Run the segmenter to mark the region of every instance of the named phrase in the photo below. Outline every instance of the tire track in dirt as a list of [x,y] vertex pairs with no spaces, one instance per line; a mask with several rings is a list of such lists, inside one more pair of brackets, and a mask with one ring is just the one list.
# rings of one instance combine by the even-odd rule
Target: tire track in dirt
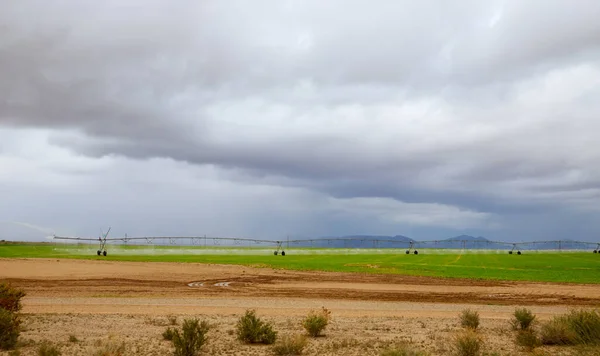
[[[286,271],[238,266],[161,263],[158,269],[156,263],[135,263],[106,261],[48,260],[20,260],[2,259],[0,263],[1,278],[25,289],[31,297],[93,297],[114,296],[136,298],[154,297],[181,298],[210,296],[229,297],[327,299],[347,300],[488,304],[510,305],[567,305],[600,306],[600,288],[596,285],[578,285],[489,281],[372,274]],[[1,274],[9,274],[7,279]]]

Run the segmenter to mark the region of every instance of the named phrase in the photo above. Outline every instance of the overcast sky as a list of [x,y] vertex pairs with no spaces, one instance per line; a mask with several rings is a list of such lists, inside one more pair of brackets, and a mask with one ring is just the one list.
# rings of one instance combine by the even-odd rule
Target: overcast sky
[[[271,238],[358,234],[400,234],[423,240],[467,234],[508,241],[525,241],[570,238],[592,242],[600,237],[600,0],[458,1],[294,1],[16,0],[3,2],[0,19],[0,234],[44,237],[44,231],[93,237],[110,225],[115,236],[179,234]],[[37,225],[37,230],[13,222]]]

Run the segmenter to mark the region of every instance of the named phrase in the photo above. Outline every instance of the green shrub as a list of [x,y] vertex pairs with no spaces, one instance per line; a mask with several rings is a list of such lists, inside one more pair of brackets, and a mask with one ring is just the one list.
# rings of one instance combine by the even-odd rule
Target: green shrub
[[557,316],[550,321],[544,324],[541,329],[541,340],[544,345],[574,345],[581,344],[585,345],[592,344],[590,345],[600,344],[600,315],[597,311],[573,310],[569,314]]
[[26,294],[23,290],[14,288],[9,284],[5,282],[0,283],[0,308],[7,310],[13,313],[16,313],[20,311],[22,307],[21,300]]
[[463,331],[463,332],[455,336],[454,343],[454,348],[458,356],[477,356],[481,354],[481,350],[483,342],[481,336],[476,333],[473,329]]
[[206,335],[210,328],[207,321],[200,322],[198,319],[185,319],[182,325],[182,333],[180,333],[178,329],[174,329],[172,337],[172,341],[175,348],[174,356],[193,356],[197,355],[204,344],[206,343],[207,339]]
[[315,337],[319,336],[329,323],[331,312],[324,307],[319,311],[311,311],[303,321],[302,324],[304,328],[310,336]]
[[0,350],[8,350],[14,348],[17,343],[18,338],[20,333],[20,325],[19,321],[14,313],[6,309],[0,308]]
[[479,314],[477,311],[473,311],[469,309],[467,309],[462,311],[462,312],[459,316],[461,324],[461,326],[470,329],[475,330],[478,328],[480,320],[479,319]]
[[272,324],[261,321],[255,314],[255,310],[247,310],[244,316],[241,317],[238,321],[236,327],[237,338],[241,341],[247,343],[259,343],[270,344],[274,343],[277,337],[277,332],[273,330]]
[[273,350],[276,355],[284,356],[287,355],[301,355],[303,350],[307,343],[306,337],[303,335],[296,335],[292,336],[286,335],[281,338],[278,341],[273,347]]
[[511,322],[513,329],[518,330],[527,330],[532,326],[535,319],[535,315],[529,310],[525,308],[515,309]]
[[520,346],[524,347],[526,350],[531,351],[537,347],[541,345],[540,340],[537,335],[533,329],[527,328],[528,329],[519,330],[516,337],[516,343]]
[[61,354],[59,350],[54,345],[47,341],[43,341],[40,345],[38,349],[37,354],[39,356],[60,356]]
[[175,333],[175,331],[173,328],[169,327],[163,332],[163,334],[162,335],[164,339],[165,340],[172,341]]

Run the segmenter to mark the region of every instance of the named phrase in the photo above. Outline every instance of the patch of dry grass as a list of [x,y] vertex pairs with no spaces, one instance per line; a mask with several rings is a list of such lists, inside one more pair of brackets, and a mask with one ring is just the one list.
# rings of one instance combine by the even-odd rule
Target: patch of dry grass
[[297,334],[292,336],[288,335],[282,336],[275,344],[273,348],[274,353],[279,356],[292,355],[301,355],[304,349],[307,344],[307,338],[303,335]]

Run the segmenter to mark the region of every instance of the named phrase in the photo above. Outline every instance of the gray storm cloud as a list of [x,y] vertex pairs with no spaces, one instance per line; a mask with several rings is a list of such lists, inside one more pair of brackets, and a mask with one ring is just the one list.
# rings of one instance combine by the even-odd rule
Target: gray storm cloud
[[[480,234],[543,236],[572,232],[590,237],[600,229],[594,218],[600,197],[600,120],[600,4],[596,1],[527,1],[469,1],[451,5],[444,1],[398,2],[334,1],[326,3],[309,1],[254,2],[228,1],[147,1],[117,2],[69,1],[47,2],[25,0],[5,5],[0,16],[0,113],[2,181],[10,199],[18,205],[15,220],[29,217],[24,199],[35,202],[31,218],[69,225],[70,206],[86,205],[85,195],[98,202],[97,219],[118,219],[119,214],[105,212],[112,199],[137,184],[154,190],[152,194],[130,195],[128,202],[145,212],[122,223],[138,228],[146,218],[177,211],[178,223],[173,216],[152,229],[170,229],[174,224],[192,232],[199,224],[188,210],[211,216],[215,233],[246,233],[275,235],[291,230],[309,234],[368,232],[438,234],[484,230]],[[64,214],[46,212],[56,198],[48,189],[77,191],[63,196]],[[217,216],[235,206],[235,228]],[[560,228],[537,226],[548,220],[561,224]],[[281,202],[266,208],[261,203],[265,198]],[[112,192],[100,189],[109,180]],[[274,213],[279,222],[269,222]]]

